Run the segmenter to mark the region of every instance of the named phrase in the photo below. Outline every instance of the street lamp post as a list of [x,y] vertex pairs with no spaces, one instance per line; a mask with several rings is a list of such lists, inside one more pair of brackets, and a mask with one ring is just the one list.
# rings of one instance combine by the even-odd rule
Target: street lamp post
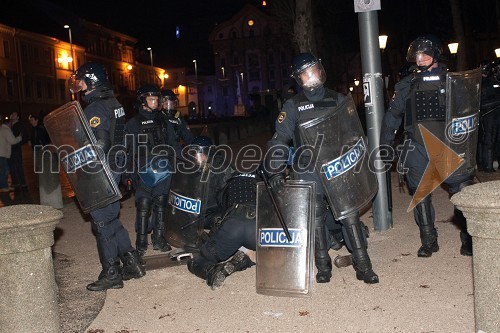
[[153,62],[153,52],[151,47],[148,47],[147,50],[149,51],[150,55],[150,63],[152,71],[153,83],[154,85],[155,83],[155,72]]
[[198,82],[198,74],[197,65],[197,61],[198,60],[194,59],[191,61],[194,63],[195,77],[196,96],[197,107],[198,109],[198,113],[200,116],[201,117],[202,115],[199,103],[199,99]]
[[72,38],[72,34],[71,29],[69,25],[64,25],[64,28],[67,29],[68,29],[69,39],[70,46],[71,62],[71,68],[74,73],[74,59],[73,49]]

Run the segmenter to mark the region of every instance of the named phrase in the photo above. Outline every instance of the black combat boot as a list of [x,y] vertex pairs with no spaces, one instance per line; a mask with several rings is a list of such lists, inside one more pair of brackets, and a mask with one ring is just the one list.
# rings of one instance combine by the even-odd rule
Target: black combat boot
[[460,231],[460,237],[462,245],[461,246],[460,250],[460,254],[464,256],[471,256],[473,255],[472,238],[470,234],[465,231]]
[[434,226],[434,216],[432,212],[432,205],[430,196],[428,196],[418,204],[414,207],[414,215],[416,222],[419,227],[421,243],[422,245],[419,249],[417,253],[418,257],[431,257],[433,253],[439,250],[437,239],[437,231]]
[[137,251],[129,251],[120,256],[123,263],[122,278],[124,280],[137,279],[142,277],[146,274],[145,270],[140,261]]
[[136,241],[136,248],[138,252],[139,256],[143,256],[147,250],[148,246],[148,237],[147,239],[148,231],[148,227],[150,214],[152,203],[149,198],[140,198],[136,203],[136,234],[137,232]]
[[162,252],[166,252],[172,250],[171,246],[167,242],[165,238],[166,224],[166,216],[165,211],[167,203],[167,197],[165,194],[154,199],[153,209],[153,213],[156,217],[156,221],[155,225],[153,229],[152,237],[153,249]]
[[316,195],[316,205],[315,209],[316,213],[315,222],[315,244],[314,248],[315,264],[317,269],[316,280],[319,283],[329,283],[332,275],[332,262],[328,252],[329,249],[327,239],[329,232],[325,223],[326,204],[323,195]]
[[227,277],[235,272],[242,271],[256,264],[242,251],[237,251],[235,255],[231,259],[226,262],[217,264],[213,270],[208,274],[207,279],[207,284],[213,289],[223,286],[224,282]]
[[194,258],[192,258],[188,259],[187,264],[188,269],[191,273],[200,278],[204,280],[207,280],[208,275],[214,270],[216,264],[214,262],[210,261],[203,256],[199,255],[198,255]]
[[365,234],[363,225],[359,218],[359,214],[354,214],[343,219],[342,221],[345,232],[352,250],[352,263],[356,273],[356,278],[363,281],[368,284],[374,284],[379,282],[379,278],[373,270],[370,258],[367,251],[367,240]]
[[455,207],[454,210],[454,221],[460,229],[460,237],[461,243],[460,254],[464,256],[473,256],[472,236],[468,233],[467,228],[467,223],[466,219],[461,210],[460,210]]
[[109,260],[108,262],[104,264],[103,269],[99,275],[98,280],[86,286],[89,291],[101,291],[109,289],[118,289],[123,288],[122,276],[120,273],[120,262],[118,258],[114,258]]

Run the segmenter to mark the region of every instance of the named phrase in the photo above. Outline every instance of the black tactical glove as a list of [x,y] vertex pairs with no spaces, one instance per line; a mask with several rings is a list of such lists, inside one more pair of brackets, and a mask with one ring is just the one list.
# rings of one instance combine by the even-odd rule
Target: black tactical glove
[[122,184],[126,190],[127,191],[132,191],[134,182],[134,178],[132,174],[131,174],[126,173],[122,174],[121,180]]

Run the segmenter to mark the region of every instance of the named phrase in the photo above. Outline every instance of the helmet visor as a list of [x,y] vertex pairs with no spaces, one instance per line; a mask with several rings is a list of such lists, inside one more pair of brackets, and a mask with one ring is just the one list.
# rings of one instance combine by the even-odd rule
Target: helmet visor
[[298,73],[293,76],[297,82],[303,89],[307,91],[311,91],[320,86],[324,84],[326,80],[326,74],[321,62],[317,62],[312,65],[303,69]]
[[167,97],[166,96],[163,100],[163,108],[167,110],[176,110],[178,106],[178,102],[175,98],[174,100]]
[[406,60],[409,62],[416,62],[418,58],[425,54],[431,57],[434,57],[434,47],[432,42],[428,40],[422,39],[423,40],[418,39],[420,40],[413,41],[409,47],[407,53]]
[[76,75],[77,74],[74,74],[70,76],[68,80],[68,87],[71,93],[77,93],[83,90],[83,80],[78,79]]

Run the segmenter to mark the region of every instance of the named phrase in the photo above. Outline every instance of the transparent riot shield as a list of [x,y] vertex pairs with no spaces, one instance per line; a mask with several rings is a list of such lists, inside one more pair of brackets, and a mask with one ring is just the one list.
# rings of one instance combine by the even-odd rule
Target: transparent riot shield
[[[324,113],[319,117],[298,125],[302,144],[313,146],[315,166],[315,171],[319,177],[324,188],[330,205],[336,219],[339,220],[352,213],[360,210],[371,202],[376,193],[378,188],[376,176],[373,171],[372,162],[369,155],[366,138],[353,101],[350,94],[342,103]],[[314,146],[318,141],[322,144]]]
[[72,101],[52,111],[44,119],[44,124],[51,140],[57,151],[60,162],[74,191],[83,212],[86,213],[105,206],[120,199],[122,196],[107,162],[104,152],[96,148],[96,140],[78,101]]
[[447,126],[446,137],[446,142],[447,146],[464,159],[464,162],[455,173],[471,173],[475,170],[478,134],[481,84],[482,77],[480,68],[468,71],[447,73],[446,82],[446,122]]
[[313,283],[314,243],[314,224],[316,183],[297,180],[286,182],[282,192],[277,193],[276,200],[290,233],[291,241],[288,240],[280,224],[278,216],[263,182],[257,183],[257,208],[256,215],[257,233],[256,256],[257,267],[256,272],[256,289],[259,294],[278,296],[303,297],[311,295]]

